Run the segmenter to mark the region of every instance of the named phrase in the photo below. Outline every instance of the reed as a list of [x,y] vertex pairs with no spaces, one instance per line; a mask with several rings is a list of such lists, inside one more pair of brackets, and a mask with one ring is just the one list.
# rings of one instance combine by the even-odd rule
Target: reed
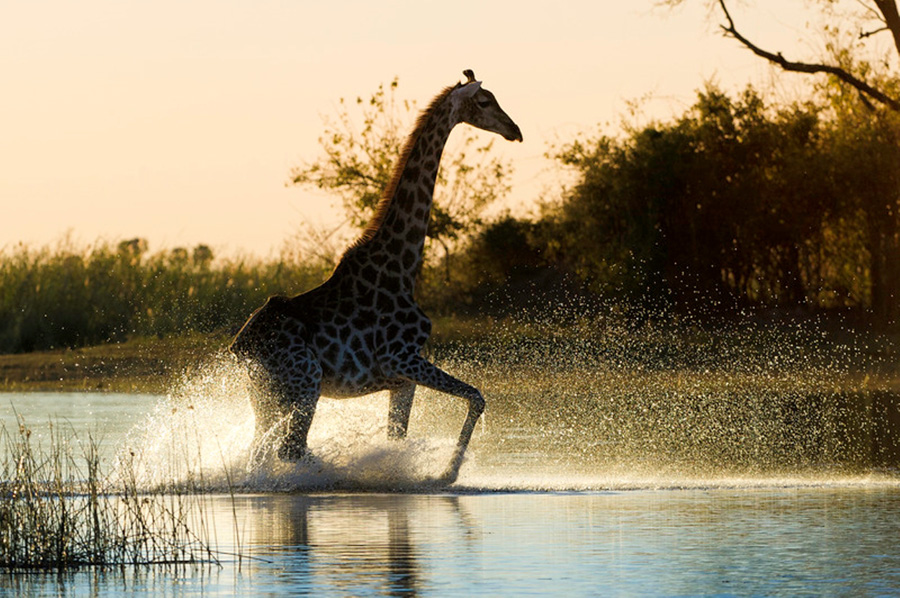
[[190,251],[180,248],[149,253],[144,242],[138,239],[112,244],[100,241],[90,246],[81,246],[65,238],[55,245],[37,248],[21,245],[0,249],[0,353],[16,353],[67,347],[73,348],[112,341],[122,341],[133,336],[163,336],[191,331],[204,332],[235,328],[271,294],[301,292],[320,282],[328,272],[328,264],[310,264],[291,254],[269,259],[247,257],[215,258],[206,246],[201,245]]
[[51,423],[49,445],[37,440],[21,419],[17,430],[0,429],[0,568],[9,572],[70,570],[87,567],[104,569],[129,566],[162,566],[174,568],[219,564],[220,553],[210,538],[208,505],[198,487],[184,487],[175,492],[141,489],[133,467],[118,468],[115,473],[104,474],[98,443],[89,434],[84,441],[73,432]]

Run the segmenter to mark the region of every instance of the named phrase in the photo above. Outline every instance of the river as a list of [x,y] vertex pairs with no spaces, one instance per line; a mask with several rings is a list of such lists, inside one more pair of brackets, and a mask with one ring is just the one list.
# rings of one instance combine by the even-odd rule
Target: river
[[534,373],[525,381],[490,382],[498,373],[482,373],[489,409],[477,428],[458,482],[440,490],[421,483],[444,466],[465,406],[427,390],[417,397],[409,440],[398,443],[385,440],[387,401],[384,395],[321,403],[309,438],[317,466],[248,460],[254,419],[238,376],[220,364],[192,376],[166,396],[90,393],[1,394],[0,421],[11,432],[23,421],[35,442],[48,442],[53,429],[83,439],[99,438],[105,466],[114,468],[124,454],[135,455],[141,483],[152,488],[190,472],[205,485],[203,504],[221,564],[181,569],[148,568],[0,576],[0,594],[44,596],[189,596],[306,594],[360,596],[390,595],[743,596],[900,595],[900,476],[883,452],[871,448],[891,422],[851,429],[850,424],[885,411],[866,398],[778,382],[741,387],[733,378],[725,385],[668,380],[666,388],[650,374],[640,377],[642,387],[606,373],[560,372],[553,380]]

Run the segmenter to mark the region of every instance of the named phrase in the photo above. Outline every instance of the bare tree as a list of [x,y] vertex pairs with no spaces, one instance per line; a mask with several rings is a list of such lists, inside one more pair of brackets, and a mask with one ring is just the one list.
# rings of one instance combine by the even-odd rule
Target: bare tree
[[[827,74],[857,90],[863,102],[870,106],[879,105],[900,113],[900,96],[875,74],[870,62],[860,55],[859,49],[855,52],[839,41],[842,26],[848,26],[844,15],[838,13],[838,5],[842,4],[841,0],[818,0],[824,13],[834,16],[834,25],[827,27],[826,32],[833,38],[829,45],[831,56],[818,61],[811,62],[787,59],[780,51],[770,51],[759,46],[739,31],[725,0],[715,0],[709,3],[712,9],[718,4],[726,21],[720,27],[725,35],[736,40],[756,55],[780,67],[785,71],[809,74]],[[896,57],[900,57],[900,16],[896,0],[846,0],[853,4],[855,17],[849,25],[859,29],[853,36],[858,44],[862,44],[881,34],[891,34]],[[684,4],[686,0],[659,0],[657,5],[674,6]]]
[[[818,5],[829,24],[824,27],[827,43],[825,55],[818,61],[789,60],[781,52],[764,49],[740,32],[725,0],[705,0],[712,11],[719,7],[726,21],[720,26],[726,37],[733,38],[755,54],[787,71],[813,75],[826,74],[843,87],[853,90],[860,102],[835,99],[834,88],[824,88],[838,112],[858,122],[858,136],[887,139],[900,139],[900,81],[896,75],[900,56],[900,15],[896,0],[808,0]],[[865,215],[870,277],[871,309],[876,321],[888,324],[900,324],[900,249],[900,186],[894,173],[898,171],[896,163],[882,155],[869,156],[853,156],[845,162],[858,161],[856,173],[866,171],[870,180],[869,193],[864,197],[856,198],[860,211]],[[886,50],[872,45],[873,39],[889,34],[891,41]],[[658,0],[657,5],[674,6],[683,4],[688,0]],[[853,176],[845,169],[843,176]]]

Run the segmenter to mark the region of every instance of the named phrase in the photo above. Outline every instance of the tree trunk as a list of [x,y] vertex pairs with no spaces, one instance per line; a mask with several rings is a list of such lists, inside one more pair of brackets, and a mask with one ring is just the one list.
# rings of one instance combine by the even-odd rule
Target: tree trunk
[[884,325],[891,328],[896,327],[900,321],[900,244],[895,230],[891,230],[883,239],[884,252],[882,281],[883,287],[881,312]]
[[896,230],[896,223],[876,218],[874,223],[870,219],[870,285],[872,324],[881,327],[895,327],[900,321],[900,263],[900,244]]

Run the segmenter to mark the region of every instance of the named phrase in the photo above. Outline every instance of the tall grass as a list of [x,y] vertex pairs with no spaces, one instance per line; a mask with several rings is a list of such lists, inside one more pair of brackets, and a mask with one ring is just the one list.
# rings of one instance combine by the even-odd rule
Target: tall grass
[[74,433],[64,433],[59,426],[51,426],[48,447],[35,441],[29,428],[20,422],[18,430],[11,433],[4,427],[0,431],[0,568],[9,571],[52,570],[60,571],[88,567],[107,568],[111,567],[160,565],[172,567],[219,563],[219,554],[210,539],[209,521],[203,496],[196,488],[183,488],[179,492],[142,491],[132,467],[107,476],[102,473],[99,447],[90,435],[83,443]]
[[113,244],[102,242],[81,248],[67,238],[52,247],[33,248],[20,245],[0,251],[0,354],[78,346],[122,340],[131,335],[165,335],[190,331],[205,332],[236,327],[271,294],[300,292],[313,286],[326,277],[329,266],[323,259],[310,264],[288,254],[277,259],[238,258],[216,259],[208,247],[200,245],[190,251],[180,248],[150,253],[144,240],[138,239]]

